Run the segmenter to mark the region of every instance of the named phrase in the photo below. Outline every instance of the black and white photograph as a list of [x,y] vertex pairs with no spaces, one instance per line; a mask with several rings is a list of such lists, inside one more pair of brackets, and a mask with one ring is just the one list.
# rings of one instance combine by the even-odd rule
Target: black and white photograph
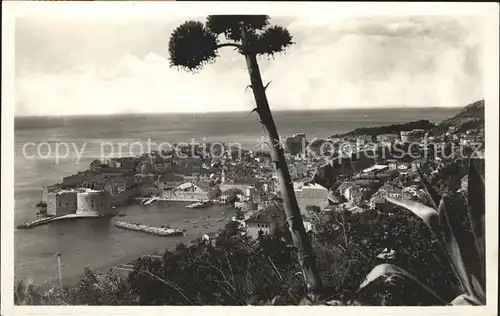
[[420,307],[442,308],[440,315],[493,315],[497,304],[498,248],[498,4],[370,3],[361,4],[323,3],[193,3],[129,2],[58,3],[21,1],[2,5],[7,14],[2,27],[2,315],[69,313],[67,309],[45,309],[65,306],[81,312],[120,314],[119,306],[153,307],[184,306],[315,306],[344,308],[342,314],[363,307],[383,306],[388,309],[363,311],[382,314],[393,306],[413,307],[407,314],[424,314]]

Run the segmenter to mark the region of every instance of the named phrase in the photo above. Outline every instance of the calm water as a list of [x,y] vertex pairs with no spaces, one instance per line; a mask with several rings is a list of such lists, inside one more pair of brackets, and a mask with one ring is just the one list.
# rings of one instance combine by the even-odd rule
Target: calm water
[[[118,142],[129,143],[121,149],[123,155],[140,152],[140,146],[129,146],[134,142],[145,145],[149,139],[152,143],[173,142],[208,141],[237,142],[247,149],[256,148],[264,132],[256,117],[243,113],[214,113],[210,114],[154,115],[129,115],[101,117],[35,118],[17,118],[15,122],[15,225],[33,219],[36,212],[34,205],[41,199],[41,186],[58,182],[64,177],[85,169],[91,161],[104,155],[118,154]],[[216,219],[231,217],[233,211],[217,206],[199,210],[186,209],[182,204],[162,203],[148,206],[132,205],[122,209],[126,217],[107,220],[85,220],[61,222],[26,230],[15,230],[15,276],[19,279],[55,282],[57,268],[54,253],[62,252],[64,278],[71,278],[80,273],[84,266],[102,269],[133,259],[140,255],[160,249],[170,248],[179,242],[191,240],[207,231],[211,231],[223,226],[223,222],[215,223]],[[352,130],[359,127],[388,125],[423,119],[439,121],[455,115],[460,109],[444,109],[433,108],[424,110],[412,109],[395,109],[275,112],[275,118],[281,137],[300,132],[306,133],[309,140],[315,137],[324,137]],[[167,225],[188,229],[188,237],[164,238],[120,230],[114,227],[112,223],[117,220],[123,220],[158,225]],[[206,231],[202,228],[194,229],[190,223],[184,223],[186,219],[200,221],[209,216],[206,221],[214,224]],[[69,146],[69,152],[60,144],[60,158],[55,159],[56,144],[65,141]],[[38,147],[39,153],[33,144],[23,148],[29,141],[35,144],[48,143]],[[79,161],[76,149],[83,153]]]

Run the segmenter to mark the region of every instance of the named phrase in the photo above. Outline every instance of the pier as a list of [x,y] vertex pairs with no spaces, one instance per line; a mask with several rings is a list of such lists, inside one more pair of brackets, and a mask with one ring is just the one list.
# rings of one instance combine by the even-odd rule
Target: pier
[[187,208],[203,208],[208,207],[213,205],[213,202],[209,201],[201,201],[199,202],[198,202],[185,206]]
[[148,198],[140,197],[135,199],[138,200],[144,205],[148,205],[154,202],[155,201],[179,202],[202,202],[206,201],[206,199],[202,199],[184,198],[161,197],[160,197],[156,196],[154,197]]
[[128,230],[146,233],[158,236],[162,236],[166,237],[173,236],[179,236],[184,235],[184,230],[180,229],[176,229],[160,227],[155,227],[147,225],[135,223],[120,222],[116,222],[115,227]]

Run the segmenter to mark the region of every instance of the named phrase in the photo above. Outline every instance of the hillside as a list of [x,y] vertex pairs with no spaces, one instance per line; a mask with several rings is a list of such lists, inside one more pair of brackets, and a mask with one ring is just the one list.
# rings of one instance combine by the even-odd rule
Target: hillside
[[484,100],[479,100],[464,107],[458,114],[451,118],[443,121],[436,127],[436,134],[441,134],[447,131],[449,127],[456,127],[458,132],[463,132],[470,129],[484,128],[484,122],[485,116],[484,107],[485,103]]
[[420,129],[429,130],[437,126],[427,120],[420,120],[406,123],[390,125],[374,127],[368,127],[358,128],[352,131],[342,134],[333,135],[332,137],[335,138],[354,137],[364,135],[394,134],[400,134],[401,131],[407,131],[415,129]]

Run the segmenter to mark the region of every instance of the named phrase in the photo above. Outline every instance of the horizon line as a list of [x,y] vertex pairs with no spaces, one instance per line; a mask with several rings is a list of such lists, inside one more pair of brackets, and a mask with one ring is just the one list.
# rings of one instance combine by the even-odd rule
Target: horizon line
[[[187,115],[206,114],[229,113],[250,113],[251,109],[247,110],[226,110],[199,112],[123,112],[99,114],[86,113],[78,114],[36,114],[18,115],[14,114],[14,118],[51,118],[74,117],[95,117],[118,116],[122,115],[129,116],[152,115]],[[411,106],[388,106],[366,107],[341,108],[323,109],[319,108],[305,109],[271,109],[272,112],[294,112],[307,111],[311,112],[332,111],[351,111],[364,110],[379,109],[381,110],[388,109],[451,109],[463,108],[466,106],[418,106],[415,105]]]

